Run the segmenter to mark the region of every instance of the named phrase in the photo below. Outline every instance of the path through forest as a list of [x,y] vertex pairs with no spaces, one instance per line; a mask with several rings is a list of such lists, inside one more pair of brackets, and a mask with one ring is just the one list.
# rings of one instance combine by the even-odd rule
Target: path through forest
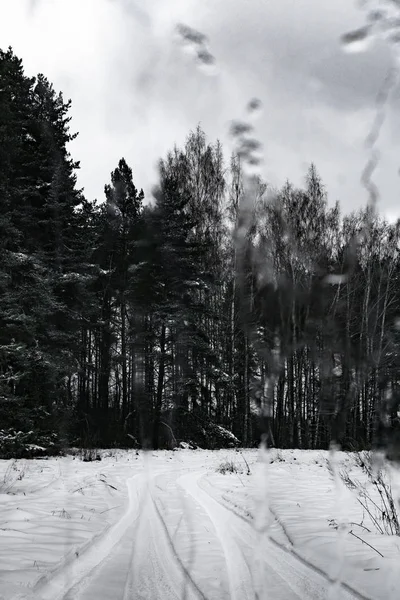
[[[178,600],[184,599],[247,600],[259,599],[288,600],[322,600],[330,598],[330,586],[326,578],[275,544],[264,534],[257,534],[254,524],[211,495],[201,483],[207,472],[198,470],[182,473],[181,469],[172,467],[167,473],[164,469],[143,472],[127,479],[128,505],[125,514],[104,534],[71,563],[48,580],[39,584],[35,590],[42,600]],[[356,597],[342,589],[340,598],[347,600]]]
[[[342,487],[340,494],[328,465],[329,455],[324,451],[272,450],[264,457],[256,450],[187,450],[148,452],[103,450],[100,461],[82,462],[79,454],[47,459],[0,461],[0,600],[353,600],[397,600],[399,582],[397,536],[379,534],[365,517],[355,492]],[[338,452],[337,459],[341,470],[362,481],[363,474],[353,456]],[[394,495],[400,494],[400,481],[394,471],[391,476]],[[337,527],[338,519],[342,520],[344,528]],[[361,523],[354,536],[349,534]],[[341,580],[336,587],[331,582]]]

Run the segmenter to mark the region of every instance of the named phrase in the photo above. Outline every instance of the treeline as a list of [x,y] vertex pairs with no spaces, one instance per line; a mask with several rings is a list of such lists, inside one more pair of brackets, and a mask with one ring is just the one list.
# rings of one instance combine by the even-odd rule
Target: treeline
[[234,234],[240,229],[245,183],[240,159],[234,156],[227,168],[220,143],[209,143],[200,127],[189,134],[184,148],[175,148],[159,163],[159,179],[149,203],[134,182],[131,167],[121,158],[104,189],[104,200],[91,202],[77,187],[76,172],[80,165],[68,154],[67,145],[75,136],[70,130],[69,104],[42,75],[31,79],[24,74],[22,63],[11,50],[0,52],[0,427],[4,441],[34,431],[37,438],[57,432],[60,443],[100,446],[131,445],[171,447],[183,440],[210,447],[257,444],[264,433],[276,447],[326,448],[334,438],[347,447],[363,448],[396,431],[400,333],[399,224],[390,225],[367,210],[342,218],[338,205],[330,209],[324,187],[313,164],[308,170],[303,190],[288,184],[274,192],[259,179],[246,200],[249,222],[243,237]]

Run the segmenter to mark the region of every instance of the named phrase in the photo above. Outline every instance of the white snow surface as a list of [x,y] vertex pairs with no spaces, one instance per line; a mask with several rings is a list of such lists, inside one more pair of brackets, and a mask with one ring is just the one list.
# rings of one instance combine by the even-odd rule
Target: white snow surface
[[[394,600],[400,598],[400,537],[380,534],[374,531],[354,492],[347,489],[335,474],[344,467],[355,477],[363,477],[350,454],[336,453],[334,470],[328,468],[329,453],[320,451],[235,450],[211,451],[182,449],[172,452],[101,451],[102,461],[85,463],[76,456],[46,459],[0,461],[0,600],[199,600],[350,600],[358,598]],[[394,496],[400,493],[399,474],[392,468],[391,476]],[[234,464],[236,472],[220,472],[219,467],[224,463]]]

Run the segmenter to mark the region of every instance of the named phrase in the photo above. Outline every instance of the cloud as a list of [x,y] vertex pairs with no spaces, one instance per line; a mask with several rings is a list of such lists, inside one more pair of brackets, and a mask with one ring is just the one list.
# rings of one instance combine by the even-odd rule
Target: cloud
[[181,23],[177,24],[177,31],[181,38],[186,42],[197,47],[204,47],[207,41],[207,36],[196,30]]
[[[234,144],[229,128],[249,121],[248,105],[252,98],[259,98],[264,106],[249,137],[262,142],[264,159],[262,173],[273,183],[280,186],[288,177],[296,184],[302,184],[307,163],[315,161],[333,200],[341,199],[346,210],[366,204],[366,194],[359,181],[367,157],[363,143],[374,117],[375,97],[390,61],[389,50],[377,42],[366,53],[346,55],[340,45],[340,36],[365,25],[363,15],[347,0],[326,3],[319,0],[251,0],[202,1],[188,0],[59,0],[20,1],[0,4],[0,37],[2,48],[11,45],[23,60],[27,74],[44,72],[65,97],[72,99],[72,128],[81,133],[71,146],[73,157],[82,162],[79,180],[89,198],[103,198],[103,186],[122,155],[132,167],[136,185],[149,191],[156,180],[156,160],[176,143],[183,143],[188,132],[200,122],[211,139],[221,138],[228,155]],[[388,116],[378,144],[383,155],[375,176],[379,186],[381,208],[392,214],[397,210],[399,177],[397,160],[400,123],[393,110]],[[192,50],[188,54],[176,40],[177,24],[184,24],[183,34]]]

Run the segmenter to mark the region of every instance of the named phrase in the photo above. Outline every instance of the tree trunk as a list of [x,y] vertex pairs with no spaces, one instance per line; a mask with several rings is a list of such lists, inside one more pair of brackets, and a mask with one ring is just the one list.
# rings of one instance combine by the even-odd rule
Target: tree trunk
[[158,373],[157,384],[155,408],[153,428],[153,449],[159,449],[159,434],[161,417],[164,386],[165,366],[165,351],[166,331],[166,327],[164,323],[162,323],[159,343],[160,347],[160,357]]

